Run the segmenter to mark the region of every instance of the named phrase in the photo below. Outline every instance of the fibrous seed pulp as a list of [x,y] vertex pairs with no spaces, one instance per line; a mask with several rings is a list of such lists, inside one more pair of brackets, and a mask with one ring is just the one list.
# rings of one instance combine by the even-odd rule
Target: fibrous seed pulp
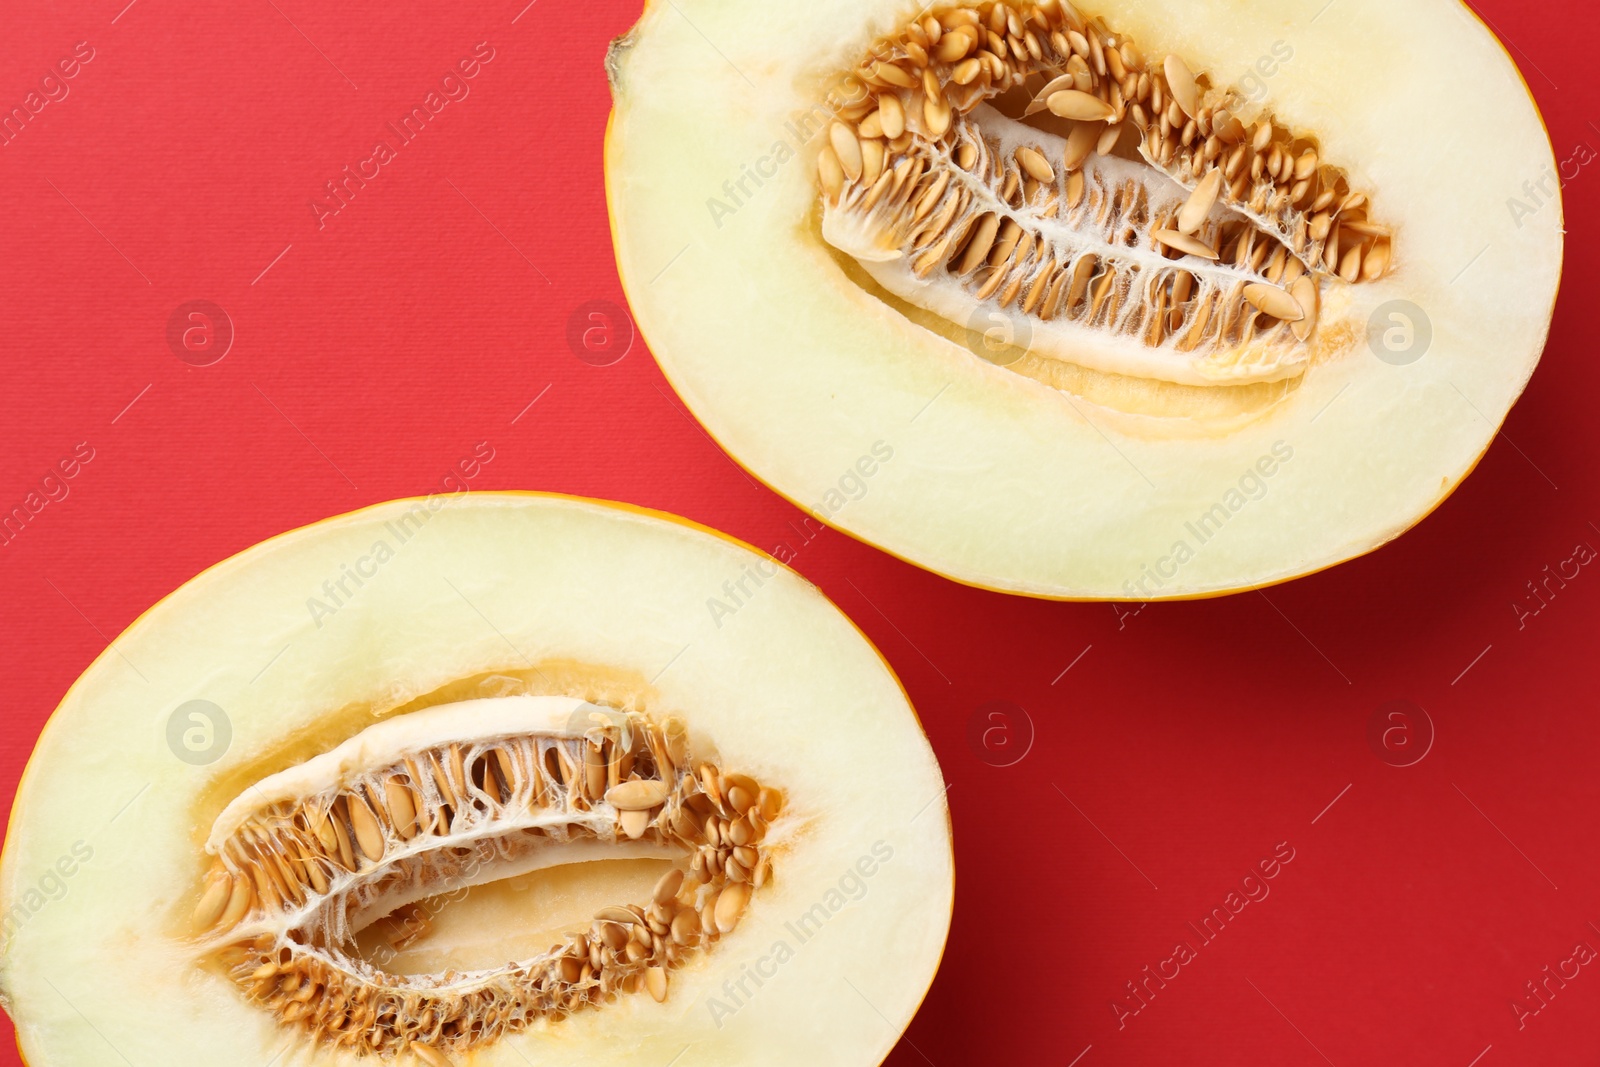
[[[1369,218],[1369,199],[1321,155],[1315,136],[1287,129],[1266,112],[1194,71],[1176,54],[1152,62],[1135,45],[1061,0],[937,7],[883,41],[829,92],[830,128],[817,162],[823,201],[822,235],[892,296],[956,324],[991,312],[1026,321],[1026,350],[1101,371],[1187,385],[1233,385],[1287,380],[1302,374],[1318,350],[1327,286],[1375,280],[1392,267],[1392,231]],[[1333,356],[1354,335],[1344,330],[1319,349]]]
[[[736,927],[752,894],[772,876],[766,831],[783,806],[778,791],[693,758],[682,720],[595,708],[587,729],[467,736],[470,719],[443,715],[431,737],[402,736],[408,714],[377,724],[324,756],[256,784],[223,812],[207,847],[215,856],[192,914],[207,956],[225,968],[248,999],[316,1041],[387,1055],[405,1052],[434,1067],[495,1038],[638,991],[665,1001],[671,971]],[[426,931],[428,919],[415,902],[531,866],[553,849],[633,843],[689,857],[660,878],[649,901],[603,907],[586,926],[539,956],[484,970],[421,975],[388,974],[355,953],[354,934],[378,922],[397,949]]]

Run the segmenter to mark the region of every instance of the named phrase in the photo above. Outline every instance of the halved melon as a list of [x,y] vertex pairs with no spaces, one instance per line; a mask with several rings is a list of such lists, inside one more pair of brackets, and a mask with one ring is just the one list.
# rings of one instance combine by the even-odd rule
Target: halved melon
[[[0,990],[32,1067],[126,1063],[519,1065],[878,1064],[924,996],[943,949],[952,903],[952,856],[941,774],[902,690],[873,647],[817,590],[767,557],[685,521],[597,502],[527,493],[384,504],[278,537],[200,575],[138,620],[78,681],[42,734],[16,801],[0,872],[4,935]],[[710,609],[730,582],[747,592],[732,616]]]
[[1530,376],[1545,340],[1562,260],[1562,215],[1551,147],[1525,85],[1494,37],[1456,0],[1342,0],[1337,6],[1258,0],[1048,0],[1035,4],[834,0],[776,6],[733,0],[654,3],[608,57],[615,104],[607,140],[607,187],[619,268],[638,321],[667,377],[713,436],[757,476],[822,519],[902,557],[966,583],[1046,597],[1146,600],[1210,595],[1292,578],[1362,554],[1417,523],[1472,469]]

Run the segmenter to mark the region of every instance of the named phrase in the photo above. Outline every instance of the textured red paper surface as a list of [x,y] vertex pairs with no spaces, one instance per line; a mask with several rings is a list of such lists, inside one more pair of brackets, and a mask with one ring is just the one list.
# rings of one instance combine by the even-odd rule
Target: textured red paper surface
[[[0,106],[16,106],[82,41],[94,55],[0,153],[3,214],[0,512],[19,504],[82,442],[94,456],[0,553],[5,711],[0,723],[0,792],[9,800],[42,723],[75,677],[144,609],[200,570],[275,533],[388,498],[429,492],[483,440],[495,451],[471,487],[563,490],[672,510],[769,549],[793,544],[796,567],[854,617],[895,665],[921,714],[950,782],[959,880],[945,965],[891,1064],[1080,1063],[1539,1065],[1592,1062],[1600,1045],[1600,966],[1585,967],[1521,1025],[1511,1004],[1583,942],[1600,950],[1594,669],[1600,576],[1584,566],[1533,615],[1527,586],[1600,539],[1600,437],[1593,428],[1600,361],[1579,332],[1596,269],[1598,165],[1569,167],[1567,278],[1544,363],[1477,473],[1421,527],[1367,558],[1267,592],[1142,609],[1032,602],[959,587],[830,531],[801,543],[790,524],[801,514],[741,472],[689,419],[640,343],[610,367],[581,362],[566,342],[569,320],[586,301],[621,301],[602,196],[603,48],[638,15],[633,4],[326,5],[290,0],[214,5],[69,1],[7,10],[0,38]],[[1600,151],[1592,3],[1479,5],[1503,36],[1545,111],[1559,160]],[[462,100],[450,104],[321,229],[309,204],[482,41],[494,50]],[[223,307],[237,335],[220,363],[192,367],[168,348],[168,318],[191,299]],[[1294,856],[1210,943],[1192,929],[1274,851]],[[1436,737],[1420,762],[1400,768],[1382,759],[1427,732],[1415,710],[1385,744],[1368,738],[1374,714],[1396,699],[1425,709]],[[1185,940],[1196,956],[1121,1025],[1112,1004]],[[1494,153],[1494,129],[1463,130],[1462,145]],[[993,766],[1030,731],[1034,740],[1020,763]],[[988,720],[992,700],[1026,710]]]

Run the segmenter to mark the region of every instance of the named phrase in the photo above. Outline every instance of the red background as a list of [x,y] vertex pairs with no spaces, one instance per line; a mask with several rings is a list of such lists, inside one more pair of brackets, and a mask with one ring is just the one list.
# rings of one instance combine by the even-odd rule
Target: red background
[[[795,563],[863,627],[897,667],[948,775],[960,879],[945,966],[890,1064],[1406,1063],[1454,1067],[1592,1063],[1600,1053],[1600,966],[1586,967],[1520,1029],[1511,1001],[1583,941],[1600,950],[1600,862],[1593,676],[1600,579],[1587,568],[1525,618],[1512,606],[1581,543],[1600,547],[1600,436],[1593,431],[1600,362],[1579,331],[1596,274],[1600,166],[1590,162],[1567,186],[1567,278],[1542,367],[1476,474],[1419,529],[1366,558],[1267,592],[1143,608],[1032,602],[956,586],[831,531],[802,548]],[[3,212],[0,511],[10,511],[81,441],[95,457],[0,553],[1,671],[7,695],[0,731],[0,794],[10,798],[41,724],[75,677],[144,609],[200,570],[273,534],[378,501],[428,492],[482,440],[496,451],[472,488],[548,489],[624,500],[683,514],[771,550],[800,513],[738,469],[690,420],[640,342],[611,367],[581,362],[566,342],[569,319],[585,301],[621,301],[603,197],[604,47],[638,16],[635,4],[467,3],[437,8],[265,0],[223,6],[72,0],[8,11],[0,38],[0,102],[8,110],[83,39],[96,55],[0,155]],[[1478,9],[1501,32],[1543,108],[1560,159],[1600,149],[1592,49],[1600,23],[1593,4],[1484,1]],[[455,102],[321,230],[308,203],[482,40],[496,55]],[[1119,1029],[1112,999],[1167,955],[1281,841],[1295,856],[1211,945]],[[204,368],[180,362],[164,338],[169,316],[193,298],[219,303],[238,333],[225,359]],[[1426,709],[1437,738],[1420,763],[1391,767],[1367,733],[1379,706],[1401,698]],[[1019,705],[986,748],[970,740],[980,707],[996,699]],[[1426,729],[1415,711],[1389,743],[1418,745]],[[993,766],[1029,729],[1035,740],[1020,763]]]

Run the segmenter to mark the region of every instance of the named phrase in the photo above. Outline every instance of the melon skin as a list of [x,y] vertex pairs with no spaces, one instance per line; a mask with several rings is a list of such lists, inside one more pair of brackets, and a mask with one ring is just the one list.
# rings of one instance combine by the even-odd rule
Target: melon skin
[[[23,1054],[32,1067],[73,1067],[116,1059],[108,1044],[132,1062],[234,1063],[336,1064],[378,1061],[311,1045],[246,1002],[235,985],[197,960],[189,918],[209,856],[203,850],[214,819],[245,784],[301,761],[456,680],[543,665],[589,664],[654,712],[679,714],[726,764],[784,785],[793,837],[736,931],[672,975],[665,1004],[637,994],[473,1050],[472,1065],[615,1063],[659,1066],[692,1044],[697,1063],[880,1063],[920,1004],[943,951],[954,891],[949,822],[938,765],[897,680],[863,635],[815,588],[771,558],[686,520],[616,504],[539,494],[504,493],[390,502],[276,537],[204,572],[138,618],[76,682],[44,729],[19,789],[0,866],[0,915],[7,917],[0,985]],[[232,741],[213,763],[185,763],[168,747],[167,722],[175,708],[198,698],[225,709]],[[307,604],[382,541],[394,551],[330,616]],[[748,570],[764,576],[753,597],[717,626],[706,602]],[[762,985],[736,985],[751,967],[773,972]]]
[[[1283,582],[1361,555],[1400,535],[1436,508],[1475,466],[1533,373],[1547,335],[1563,258],[1561,204],[1554,198],[1533,215],[1507,209],[1525,181],[1553,171],[1555,154],[1526,84],[1492,33],[1456,0],[1357,0],[1324,19],[1261,0],[1121,0],[1079,7],[1157,58],[1170,51],[1233,86],[1276,54],[1265,100],[1280,121],[1310,131],[1396,230],[1394,268],[1385,278],[1340,290],[1324,316],[1350,332],[1345,353],[1314,363],[1292,394],[1242,423],[1134,416],[987,363],[940,333],[916,326],[853,279],[816,233],[816,156],[827,140],[825,122],[806,123],[828,83],[923,8],[915,4],[826,2],[782,9],[723,0],[689,0],[679,13],[653,4],[609,58],[615,103],[607,140],[607,191],[619,269],[639,325],[666,376],[713,438],[753,475],[827,523],[912,563],[972,586],[1051,599],[1148,601],[1212,596]],[[1426,355],[1411,363],[1384,362],[1365,341],[1369,324],[1381,332],[1394,305],[1424,313],[1433,337]],[[895,451],[860,499],[828,503],[841,476],[878,441]],[[1468,149],[1465,129],[1495,128],[1493,149]]]

